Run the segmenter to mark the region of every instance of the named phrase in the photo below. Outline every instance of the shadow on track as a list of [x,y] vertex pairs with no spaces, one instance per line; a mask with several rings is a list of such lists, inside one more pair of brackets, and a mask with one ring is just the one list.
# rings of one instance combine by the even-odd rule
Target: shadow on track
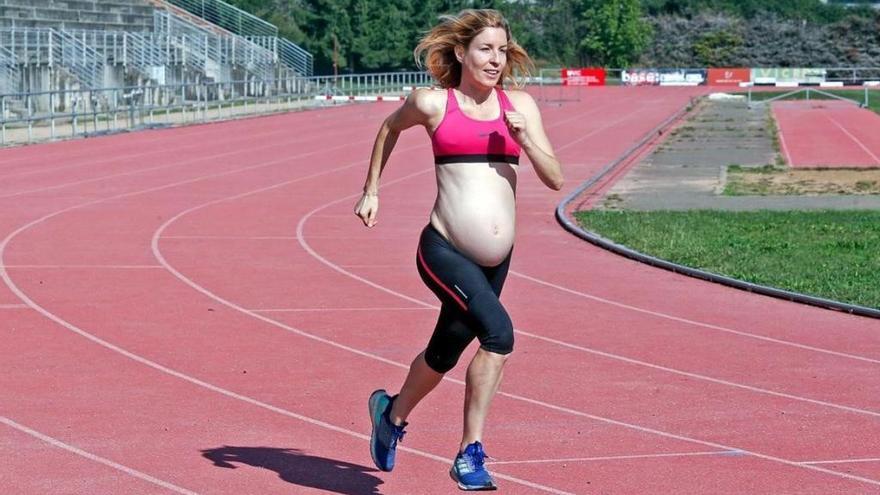
[[325,458],[303,454],[296,449],[261,447],[246,447],[224,446],[218,448],[203,450],[201,455],[211,461],[218,467],[233,469],[237,467],[232,463],[238,463],[266,469],[276,472],[282,480],[297,485],[325,490],[329,492],[350,495],[360,495],[379,494],[378,487],[384,481],[368,473],[379,471],[377,469]]

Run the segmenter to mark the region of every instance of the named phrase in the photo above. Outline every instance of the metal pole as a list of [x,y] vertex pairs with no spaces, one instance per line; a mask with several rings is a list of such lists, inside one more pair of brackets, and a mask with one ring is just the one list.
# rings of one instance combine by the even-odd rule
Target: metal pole
[[53,140],[56,136],[56,130],[54,113],[54,92],[49,92],[49,107],[50,117],[50,135]]
[[28,143],[32,142],[32,124],[33,124],[32,120],[33,114],[32,103],[32,99],[29,93],[26,98],[26,102],[28,117]]

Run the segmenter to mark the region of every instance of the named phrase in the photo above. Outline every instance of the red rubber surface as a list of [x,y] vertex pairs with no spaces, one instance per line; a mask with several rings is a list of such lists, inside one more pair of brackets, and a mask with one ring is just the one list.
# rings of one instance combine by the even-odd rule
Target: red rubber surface
[[880,115],[846,102],[829,100],[799,101],[776,102],[772,104],[772,110],[778,124],[782,151],[789,165],[795,168],[835,167],[860,168],[873,168],[880,167]]
[[[394,473],[380,473],[371,466],[366,400],[375,387],[396,390],[432,330],[438,302],[418,278],[414,264],[416,241],[435,199],[430,144],[420,131],[404,133],[385,172],[378,227],[366,230],[352,213],[376,129],[395,104],[379,103],[0,151],[0,315],[2,319],[0,445],[0,491],[8,493],[249,493],[442,494],[456,491],[446,473],[459,438],[464,365],[460,364],[414,414]],[[880,493],[880,322],[767,298],[654,269],[607,253],[562,231],[552,214],[563,194],[544,189],[526,163],[520,170],[517,244],[504,299],[518,331],[516,349],[493,407],[485,442],[503,493],[801,494]],[[569,191],[686,104],[697,89],[603,88],[583,92],[584,102],[543,107],[545,124],[566,170]]]

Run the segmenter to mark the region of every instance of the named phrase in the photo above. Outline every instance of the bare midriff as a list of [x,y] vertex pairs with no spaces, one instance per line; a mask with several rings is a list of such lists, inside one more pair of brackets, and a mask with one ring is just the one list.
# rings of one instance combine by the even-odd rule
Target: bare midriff
[[508,163],[498,162],[494,163],[450,163],[436,166],[438,194],[431,216],[431,224],[457,249],[479,265],[489,267],[499,265],[507,256],[513,247],[515,232],[515,195],[517,175],[517,166]]

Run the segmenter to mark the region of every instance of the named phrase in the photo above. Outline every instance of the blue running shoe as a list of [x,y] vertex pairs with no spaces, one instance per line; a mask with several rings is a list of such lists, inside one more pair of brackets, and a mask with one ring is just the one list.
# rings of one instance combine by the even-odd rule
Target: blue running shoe
[[369,409],[372,425],[372,429],[370,445],[372,458],[376,466],[383,471],[391,471],[394,467],[397,442],[402,440],[405,433],[404,428],[408,423],[404,422],[400,427],[391,423],[390,414],[393,402],[397,398],[388,395],[385,390],[381,389],[372,393],[369,399]]
[[481,491],[496,490],[497,488],[490,474],[484,467],[484,462],[486,455],[480,442],[474,442],[466,447],[464,451],[459,453],[455,459],[450,472],[452,479],[456,481],[460,490],[471,491]]

